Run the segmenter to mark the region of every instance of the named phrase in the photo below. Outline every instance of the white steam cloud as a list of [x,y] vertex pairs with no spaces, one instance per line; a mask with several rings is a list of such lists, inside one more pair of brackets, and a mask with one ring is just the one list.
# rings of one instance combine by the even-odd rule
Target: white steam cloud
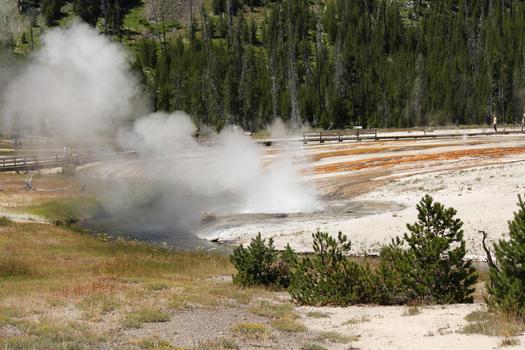
[[[140,158],[129,161],[111,162],[87,170],[83,173],[120,184],[107,186],[106,199],[113,212],[128,212],[127,217],[135,220],[151,212],[156,223],[164,222],[179,229],[191,230],[200,220],[203,213],[225,214],[236,213],[282,213],[315,211],[319,207],[314,189],[300,179],[296,157],[266,156],[263,147],[256,144],[240,130],[229,128],[217,135],[208,144],[201,144],[192,135],[195,127],[190,117],[183,112],[145,114],[126,127],[123,122],[139,110],[133,101],[140,101],[140,89],[131,73],[124,50],[86,25],[77,23],[70,28],[52,30],[43,36],[43,47],[36,53],[28,66],[9,85],[3,95],[4,106],[1,113],[14,127],[25,128],[43,125],[50,131],[69,140],[84,140],[88,138],[107,139],[109,135],[118,135],[117,142],[121,147],[139,150]],[[131,196],[129,182],[135,182],[150,184],[154,194]],[[285,129],[281,126],[276,128],[282,133]]]
[[109,131],[112,125],[117,125],[134,112],[133,100],[139,95],[139,88],[129,69],[129,65],[123,49],[120,45],[111,42],[84,24],[78,23],[67,29],[55,29],[48,32],[43,36],[41,49],[32,57],[31,62],[24,71],[11,81],[3,95],[3,107],[1,113],[10,127],[15,130],[22,129],[36,131],[43,131],[75,140],[85,140]]
[[120,139],[122,144],[144,149],[155,155],[155,161],[145,167],[141,176],[152,179],[167,181],[175,186],[187,189],[195,194],[209,198],[223,198],[228,203],[222,203],[223,207],[235,212],[250,213],[275,213],[308,212],[318,209],[315,192],[300,180],[297,169],[292,159],[278,157],[270,161],[265,161],[263,149],[237,129],[228,128],[215,137],[212,146],[199,144],[191,135],[195,128],[189,117],[183,111],[171,114],[157,113],[138,119],[131,132],[122,133]]

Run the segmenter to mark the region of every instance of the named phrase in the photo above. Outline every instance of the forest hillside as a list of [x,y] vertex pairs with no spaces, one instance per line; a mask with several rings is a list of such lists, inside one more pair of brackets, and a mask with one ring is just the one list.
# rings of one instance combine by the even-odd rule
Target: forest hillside
[[38,44],[38,34],[56,25],[67,25],[77,16],[125,45],[133,52],[134,66],[144,83],[156,110],[184,110],[198,122],[219,129],[228,124],[240,125],[247,130],[262,129],[278,116],[296,126],[305,124],[320,128],[433,126],[456,124],[481,124],[489,122],[494,113],[500,122],[511,124],[521,120],[525,99],[525,2],[520,0],[421,0],[415,1],[373,0],[205,0],[19,0],[17,6],[22,17],[15,29],[9,28],[10,14],[3,16],[3,46],[22,56]]

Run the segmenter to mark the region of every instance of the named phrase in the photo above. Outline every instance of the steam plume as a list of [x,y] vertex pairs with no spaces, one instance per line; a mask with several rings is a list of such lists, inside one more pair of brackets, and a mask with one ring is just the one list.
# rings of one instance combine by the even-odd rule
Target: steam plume
[[43,46],[32,58],[30,65],[8,85],[3,97],[4,100],[2,114],[13,129],[33,129],[44,128],[46,132],[76,140],[87,140],[108,131],[112,125],[117,125],[132,114],[133,106],[132,102],[139,93],[138,85],[130,72],[126,56],[121,46],[111,42],[84,24],[77,23],[68,29],[55,29],[46,33],[42,38]]
[[[132,74],[124,50],[84,24],[76,23],[71,28],[52,30],[43,37],[43,48],[35,54],[30,63],[9,85],[3,96],[5,104],[2,113],[12,125],[18,128],[32,128],[44,124],[47,129],[70,140],[107,139],[109,135],[118,135],[117,142],[123,147],[137,149],[141,158],[130,161],[110,162],[87,170],[82,174],[106,179],[113,184],[104,189],[104,202],[111,211],[137,223],[148,215],[158,225],[169,226],[178,230],[191,230],[199,221],[203,212],[219,214],[248,213],[302,212],[316,210],[318,205],[314,191],[300,181],[295,157],[266,157],[263,149],[237,128],[229,128],[214,137],[211,144],[202,145],[191,135],[195,127],[189,116],[182,112],[143,114],[142,118],[135,115],[140,110],[132,101],[142,101],[137,83]],[[138,195],[131,190],[138,182],[141,188]],[[132,117],[134,122],[126,125],[124,121]],[[283,125],[274,128],[283,134]],[[147,104],[142,103],[142,110],[147,109]]]

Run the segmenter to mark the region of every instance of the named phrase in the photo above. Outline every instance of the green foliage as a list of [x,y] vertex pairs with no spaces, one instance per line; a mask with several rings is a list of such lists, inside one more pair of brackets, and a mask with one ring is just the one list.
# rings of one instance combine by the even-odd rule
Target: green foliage
[[374,294],[372,274],[369,268],[361,266],[347,258],[351,244],[341,232],[336,240],[327,233],[318,232],[313,235],[314,240],[313,244],[314,254],[305,257],[296,264],[296,268],[292,271],[289,292],[295,302],[308,305],[336,305],[343,306],[353,304],[371,302]]
[[[477,275],[471,261],[465,259],[466,250],[463,238],[462,221],[455,217],[456,209],[446,208],[426,194],[417,206],[418,220],[413,224],[407,224],[408,231],[402,239],[398,237],[389,245],[382,248],[378,267],[375,271],[367,265],[360,264],[348,258],[351,248],[351,242],[340,232],[337,239],[326,233],[317,231],[313,236],[313,253],[300,258],[289,247],[280,255],[275,251],[271,238],[267,245],[259,234],[246,249],[242,246],[236,248],[230,259],[238,272],[234,277],[234,283],[246,286],[258,284],[288,286],[288,291],[295,302],[307,305],[331,305],[344,306],[363,303],[400,304],[412,302],[446,304],[472,302],[473,285],[477,282]],[[519,305],[523,308],[525,298],[522,286],[523,280],[506,284],[509,278],[501,278],[493,282],[493,286],[506,287],[511,290],[511,297],[520,296],[519,302],[513,301],[513,306]],[[519,231],[525,243],[525,205],[520,200],[520,204],[524,210],[520,213],[523,227],[511,224],[511,232]],[[497,246],[498,258],[511,247],[512,243],[501,243]],[[520,265],[513,261],[507,263],[506,272],[512,267],[514,272]],[[493,299],[500,304],[508,306],[506,299]]]
[[12,224],[13,222],[12,220],[4,216],[3,216],[1,217],[0,218],[0,227],[4,226],[8,226]]
[[[370,0],[365,4],[361,1],[333,0],[321,2],[298,0],[268,1],[214,0],[210,2],[212,14],[203,14],[201,23],[194,23],[181,34],[173,35],[156,54],[159,62],[165,57],[171,58],[170,69],[159,71],[155,78],[147,81],[158,109],[187,111],[200,122],[210,124],[219,129],[225,124],[237,124],[251,130],[263,128],[276,117],[295,122],[306,122],[315,127],[398,127],[485,123],[493,111],[501,122],[510,123],[520,120],[523,107],[524,65],[524,37],[518,34],[525,30],[525,3],[521,1],[508,2],[501,6],[492,6],[485,2],[469,2],[465,0],[419,1],[412,5],[405,1]],[[184,36],[183,51],[170,44]],[[245,19],[245,12],[255,6],[264,6]],[[149,65],[138,66],[146,73]],[[151,62],[149,57],[138,61]]]
[[296,257],[292,249],[288,245],[284,253],[280,254],[276,251],[273,245],[273,240],[270,238],[267,245],[265,239],[261,239],[260,232],[245,249],[242,245],[235,249],[230,258],[231,262],[237,270],[237,274],[233,276],[233,283],[243,286],[261,285],[287,287],[290,279],[290,267],[294,264]]
[[74,10],[77,14],[80,17],[86,22],[93,25],[96,24],[97,20],[101,13],[101,0],[73,0]]
[[494,244],[495,253],[497,264],[490,267],[490,282],[488,286],[489,297],[488,301],[493,308],[497,308],[513,316],[523,319],[525,318],[525,267],[523,264],[525,261],[525,204],[519,195],[519,210],[514,213],[514,218],[508,225],[510,238],[507,240],[501,240]]
[[[463,239],[462,220],[455,218],[456,210],[452,208],[446,208],[440,203],[433,201],[432,197],[425,195],[417,206],[418,214],[418,221],[414,224],[407,224],[409,233],[405,233],[403,242],[398,238],[388,246],[382,249],[379,270],[379,302],[390,304],[397,304],[415,300],[437,304],[472,302],[473,286],[476,282],[477,276],[470,260],[464,261],[466,252],[465,243]],[[409,249],[402,248],[405,243]]]
[[41,216],[48,220],[55,225],[69,225],[74,224],[83,219],[90,216],[98,210],[100,209],[100,203],[94,198],[82,197],[84,198],[75,198],[52,200],[33,207],[26,209],[33,214]]
[[63,0],[43,0],[42,3],[42,12],[45,18],[47,25],[55,25],[60,18],[62,17],[61,8],[63,4]]

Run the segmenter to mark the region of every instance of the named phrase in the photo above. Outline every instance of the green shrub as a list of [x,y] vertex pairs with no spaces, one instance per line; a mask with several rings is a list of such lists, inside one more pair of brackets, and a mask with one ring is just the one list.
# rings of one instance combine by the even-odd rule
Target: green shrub
[[525,204],[519,195],[519,210],[514,213],[514,219],[508,223],[510,240],[501,240],[493,245],[494,247],[497,265],[490,266],[490,282],[488,287],[489,297],[489,305],[494,308],[498,308],[503,311],[513,316],[523,319],[525,318],[525,210]]
[[292,270],[289,292],[293,299],[300,304],[313,305],[337,305],[342,306],[360,303],[370,302],[373,296],[374,286],[372,275],[368,266],[364,267],[348,259],[347,255],[352,245],[343,234],[339,233],[337,240],[332,237],[327,233],[318,232],[313,235],[314,240],[313,244],[314,254],[305,257],[296,264],[296,268]]
[[288,246],[284,252],[280,254],[276,251],[273,245],[273,241],[270,237],[266,246],[266,239],[262,239],[260,233],[250,242],[250,245],[245,248],[242,245],[236,248],[230,258],[232,263],[237,270],[237,274],[233,275],[233,283],[243,286],[261,285],[287,287],[290,282],[290,270],[297,259],[292,249]]
[[[466,252],[465,243],[463,239],[462,220],[455,218],[456,210],[452,208],[446,208],[440,203],[434,202],[431,196],[425,195],[417,206],[418,214],[418,221],[414,224],[407,224],[409,233],[405,234],[402,242],[398,237],[388,246],[382,249],[378,274],[379,283],[378,290],[378,301],[385,304],[397,304],[415,300],[423,302],[440,304],[472,302],[473,285],[477,282],[477,275],[471,261],[464,259]],[[408,249],[404,249],[404,245],[408,245]]]
[[8,226],[12,224],[14,222],[8,218],[4,216],[5,217],[0,217],[0,226]]
[[412,267],[413,255],[407,250],[403,248],[403,242],[397,237],[390,245],[383,247],[380,252],[380,257],[379,266],[377,271],[378,281],[376,292],[376,301],[380,304],[403,304],[408,301],[416,299],[417,294],[413,287],[414,283],[412,275]]

